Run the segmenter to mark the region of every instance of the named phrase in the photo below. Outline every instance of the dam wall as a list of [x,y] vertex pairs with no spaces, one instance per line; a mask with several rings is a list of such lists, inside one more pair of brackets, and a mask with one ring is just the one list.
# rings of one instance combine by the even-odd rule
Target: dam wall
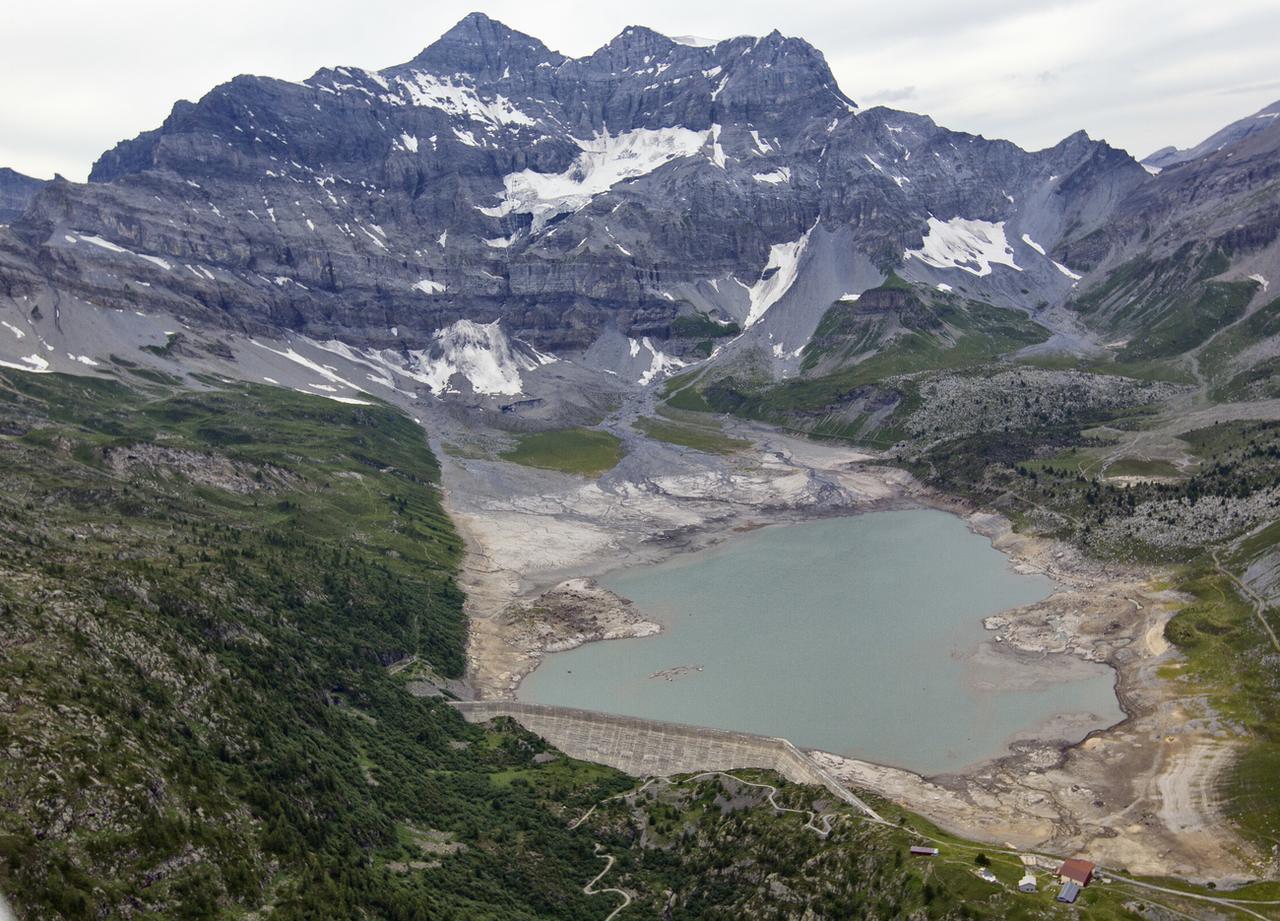
[[507,700],[459,701],[451,703],[467,721],[476,723],[507,716],[573,758],[607,765],[636,776],[659,776],[750,768],[770,769],[794,783],[822,786],[846,803],[856,807],[875,819],[881,818],[834,777],[786,739],[621,716],[592,711]]

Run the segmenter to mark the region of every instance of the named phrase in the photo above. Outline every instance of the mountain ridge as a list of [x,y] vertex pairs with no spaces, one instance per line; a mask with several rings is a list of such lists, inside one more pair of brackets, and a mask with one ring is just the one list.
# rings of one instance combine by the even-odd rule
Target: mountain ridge
[[7,167],[0,167],[0,224],[6,224],[20,217],[38,190],[44,185],[45,181],[28,176]]
[[[0,242],[0,270],[11,292],[57,304],[66,323],[76,302],[124,311],[163,310],[200,327],[263,336],[302,335],[406,356],[426,350],[459,321],[500,325],[505,337],[634,384],[654,382],[647,363],[633,369],[630,352],[645,346],[664,369],[761,351],[774,379],[800,373],[800,354],[835,298],[877,286],[891,274],[1049,321],[1127,246],[1117,229],[1145,220],[1133,202],[1162,201],[1159,182],[1126,153],[1078,131],[1039,152],[945,128],[925,116],[879,106],[862,110],[838,87],[820,50],[778,32],[690,47],[642,26],[629,26],[592,53],[572,59],[482,14],[471,14],[407,62],[375,71],[324,67],[302,82],[239,75],[194,102],[178,102],[162,124],[103,153],[85,186],[58,181],[45,187]],[[744,333],[707,354],[702,341],[679,335],[705,321],[738,324]],[[633,344],[622,351],[608,345],[618,333]]]
[[1162,169],[1200,158],[1245,140],[1255,134],[1270,129],[1280,117],[1280,99],[1269,105],[1216,131],[1204,140],[1190,148],[1180,149],[1173,146],[1167,146],[1151,153],[1141,161],[1145,165],[1158,169]]

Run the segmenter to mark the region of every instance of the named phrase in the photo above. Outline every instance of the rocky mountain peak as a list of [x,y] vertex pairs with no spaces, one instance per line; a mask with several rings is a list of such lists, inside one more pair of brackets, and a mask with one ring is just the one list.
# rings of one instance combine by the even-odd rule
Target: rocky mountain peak
[[639,25],[630,25],[625,28],[600,50],[625,48],[655,51],[668,51],[676,44],[672,39],[648,27]]
[[473,12],[465,17],[407,64],[439,73],[457,72],[469,74],[478,78],[500,79],[502,74],[512,69],[528,70],[544,63],[554,66],[565,60],[564,56],[551,50],[538,39],[513,29],[481,12]]

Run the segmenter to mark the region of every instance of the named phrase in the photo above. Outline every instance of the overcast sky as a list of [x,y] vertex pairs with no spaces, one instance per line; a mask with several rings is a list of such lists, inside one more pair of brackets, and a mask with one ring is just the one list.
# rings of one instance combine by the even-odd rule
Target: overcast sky
[[843,90],[860,105],[883,104],[928,114],[948,127],[1012,140],[1028,149],[1045,148],[1080,127],[1141,157],[1166,144],[1189,147],[1221,126],[1280,98],[1275,36],[1280,35],[1280,3],[1275,0],[921,0],[779,3],[775,0],[648,0],[623,6],[566,0],[235,0],[193,3],[176,0],[7,0],[0,60],[0,165],[45,178],[56,172],[82,181],[96,156],[117,141],[159,124],[177,98],[197,99],[215,85],[241,72],[303,80],[321,66],[352,65],[375,69],[408,60],[469,11],[479,9],[569,55],[585,55],[631,24],[647,25],[667,34],[719,38],[778,30],[807,39],[824,52]]

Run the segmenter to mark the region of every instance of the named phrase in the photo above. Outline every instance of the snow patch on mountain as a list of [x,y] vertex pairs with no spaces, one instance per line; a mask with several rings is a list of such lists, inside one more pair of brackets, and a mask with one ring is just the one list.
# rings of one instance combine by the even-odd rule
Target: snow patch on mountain
[[1269,280],[1260,274],[1251,274],[1249,279],[1254,281],[1261,285],[1263,291],[1265,292],[1269,287]]
[[758,321],[790,288],[795,281],[798,274],[801,259],[813,228],[812,227],[799,238],[792,242],[772,245],[768,261],[759,279],[749,290],[750,308],[743,326],[748,328]]
[[650,366],[638,377],[638,383],[643,386],[660,377],[664,377],[685,367],[686,363],[673,356],[669,356],[653,345],[650,337],[644,337],[640,340],[629,339],[629,349],[632,357],[638,357],[642,349],[648,351],[651,357]]
[[[490,100],[482,99],[474,87],[466,84],[467,77],[463,75],[441,78],[427,72],[413,71],[409,75],[396,78],[396,83],[412,106],[437,108],[450,114],[497,126],[515,125],[520,126],[534,125],[535,121],[502,95],[496,95]],[[387,101],[397,100],[396,96],[386,96]]]
[[511,213],[528,213],[534,216],[534,230],[540,229],[550,218],[562,213],[577,211],[589,203],[593,197],[624,181],[648,174],[673,160],[695,155],[707,145],[712,132],[673,127],[657,129],[638,129],[611,135],[607,130],[589,139],[575,139],[581,151],[569,168],[559,173],[542,173],[527,169],[504,176],[504,199],[498,206],[479,209],[490,217],[501,217]]
[[413,289],[427,295],[441,294],[445,292],[446,288],[444,284],[428,279],[421,279],[413,285]]
[[723,170],[726,168],[726,156],[720,142],[721,125],[717,123],[712,125],[710,137],[711,151],[711,160],[718,167]]
[[1014,253],[1006,238],[1005,223],[953,218],[945,222],[930,215],[928,219],[928,232],[924,238],[920,249],[904,251],[904,259],[917,258],[931,266],[944,269],[957,268],[979,277],[990,275],[993,265],[1004,265],[1017,271],[1023,271],[1014,260]]
[[773,145],[768,141],[761,138],[756,129],[751,129],[749,132],[755,144],[757,150],[762,156],[766,156],[773,152]]
[[[79,240],[102,248],[114,253],[125,253],[130,252],[126,249],[97,235],[89,235],[79,234]],[[73,240],[69,235],[66,239]]]
[[789,167],[781,167],[769,172],[753,174],[753,179],[759,182],[773,184],[782,184],[789,183],[791,179],[791,171]]
[[[1059,272],[1074,281],[1080,281],[1082,276],[1074,272],[1070,269],[1055,260],[1049,259]],[[1024,233],[1021,237],[1022,241],[1042,256],[1048,258],[1046,250],[1029,236],[1029,234]]]
[[[137,253],[99,236],[95,235],[77,234],[79,240],[99,247],[113,253],[131,255],[149,262],[166,271],[171,270],[172,266],[169,262],[159,257]],[[73,237],[67,234],[66,239],[71,242],[75,242]]]
[[396,363],[402,360],[400,354],[389,350],[377,351],[357,349],[339,340],[318,341],[314,340],[306,340],[314,347],[337,355],[347,361],[367,369],[366,380],[412,397],[412,393],[400,390],[396,387],[392,370],[384,356],[394,356]]
[[418,374],[413,375],[438,394],[450,391],[453,378],[459,375],[467,380],[475,393],[490,395],[516,395],[522,392],[523,383],[520,372],[532,370],[555,361],[555,357],[539,352],[521,341],[517,349],[502,330],[499,321],[483,324],[463,319],[434,333],[435,342],[429,351],[409,353],[418,363]]
[[1052,259],[1053,264],[1061,273],[1074,281],[1078,281],[1081,280],[1082,276],[1074,272],[1064,265]]
[[671,41],[677,44],[692,47],[700,48],[713,47],[719,44],[719,40],[689,35],[681,36],[670,36]]
[[426,385],[436,396],[460,392],[454,384],[457,377],[465,378],[474,393],[489,395],[516,395],[522,393],[523,381],[520,374],[557,361],[556,357],[539,351],[521,340],[508,338],[498,320],[485,325],[464,319],[434,332],[434,341],[428,349],[405,350],[357,348],[335,339],[324,342],[308,341],[314,346],[367,369],[366,377],[370,382],[412,396],[411,392],[400,390],[396,385],[396,377]]
[[876,170],[891,179],[899,188],[903,188],[904,184],[912,181],[908,177],[892,174],[887,171],[874,159],[870,155],[864,154],[864,159]]
[[48,373],[50,367],[49,362],[37,353],[31,354],[33,355],[22,357],[18,360],[25,364],[18,364],[0,360],[0,367],[36,373]]
[[363,388],[343,378],[331,367],[323,365],[303,355],[290,346],[284,349],[276,349],[250,338],[251,343],[256,346],[299,365],[317,374],[324,380],[358,392],[365,392]]

